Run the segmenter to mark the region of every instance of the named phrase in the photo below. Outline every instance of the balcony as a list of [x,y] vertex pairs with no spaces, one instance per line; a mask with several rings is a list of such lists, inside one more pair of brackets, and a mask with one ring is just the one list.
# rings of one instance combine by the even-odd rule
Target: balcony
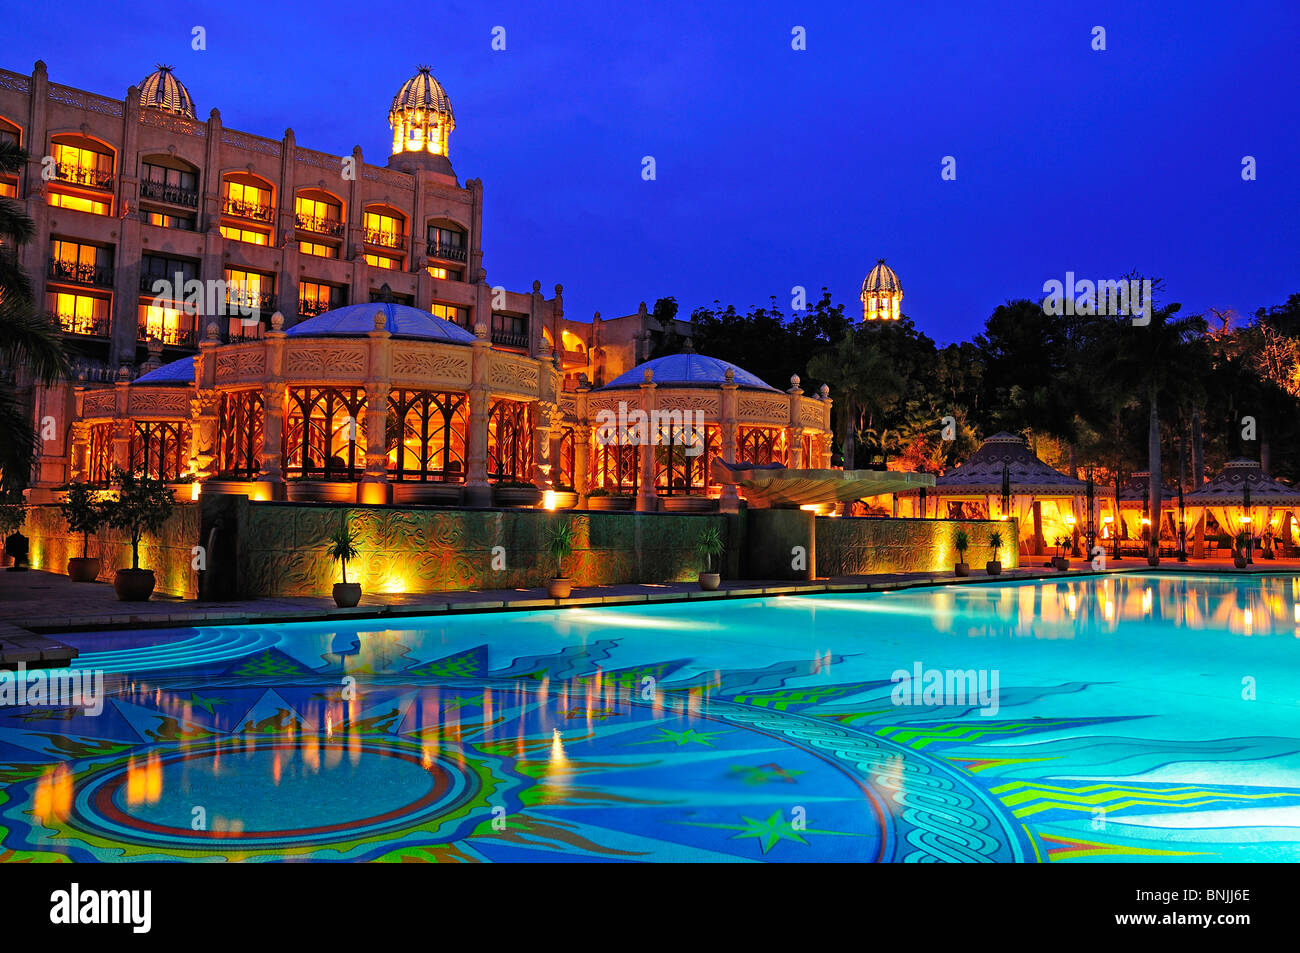
[[186,207],[194,209],[198,209],[198,191],[145,179],[139,183],[141,199],[148,199]]
[[48,261],[48,279],[55,281],[86,286],[111,287],[113,283],[113,273],[111,268],[50,257]]
[[300,299],[298,307],[298,314],[304,317],[313,317],[337,307],[341,307],[341,304],[324,301],[316,301]]
[[226,303],[228,307],[251,312],[272,312],[276,310],[276,295],[272,292],[266,292],[229,289],[226,296]]
[[298,230],[334,238],[342,238],[346,228],[345,222],[334,219],[329,219],[306,215],[296,214],[295,218],[296,226]]
[[88,337],[106,338],[110,336],[111,322],[110,317],[91,317],[72,314],[57,314],[52,312],[47,314],[52,324],[60,328],[64,334],[77,336]]
[[263,339],[265,327],[260,321],[255,323],[246,323],[242,321],[232,321],[222,336],[223,343],[231,344]]
[[186,274],[182,272],[180,276],[181,286],[177,287],[177,273],[167,274],[141,274],[139,281],[139,290],[142,295],[154,296],[161,293],[153,290],[156,282],[162,281],[167,283],[167,287],[161,292],[165,300],[180,302],[184,300],[186,283],[197,280],[197,274]]
[[364,240],[366,244],[384,248],[402,250],[406,249],[406,236],[403,234],[367,228],[364,232]]
[[466,249],[462,246],[451,245],[433,242],[429,242],[426,247],[426,253],[429,257],[458,262],[465,262],[467,258]]
[[274,216],[274,209],[270,206],[234,200],[227,197],[224,201],[223,208],[225,213],[234,216],[261,223],[272,223]]
[[529,345],[529,336],[526,332],[522,333],[511,332],[494,328],[491,332],[491,343],[504,347],[527,349]]
[[191,323],[185,326],[149,328],[145,322],[141,321],[138,326],[138,340],[143,343],[151,339],[158,339],[166,346],[197,349],[198,335],[195,328]]
[[111,171],[105,172],[97,169],[87,168],[71,163],[56,163],[55,168],[55,178],[59,181],[108,192],[112,192],[114,187],[114,175]]

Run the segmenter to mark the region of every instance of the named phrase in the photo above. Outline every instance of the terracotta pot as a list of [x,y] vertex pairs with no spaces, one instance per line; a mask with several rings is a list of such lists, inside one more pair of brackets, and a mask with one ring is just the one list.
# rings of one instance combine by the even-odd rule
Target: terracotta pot
[[1159,565],[1160,560],[1159,556],[1152,555],[1147,557],[1148,562],[1149,566],[1154,567]]
[[589,497],[585,508],[594,511],[629,511],[634,509],[635,498],[630,495],[608,495]]
[[578,497],[576,491],[558,490],[553,491],[553,501],[555,510],[565,510],[572,509],[576,506]]
[[1002,571],[1002,564],[996,560],[991,560],[986,563],[986,575],[1000,575]]
[[714,591],[718,589],[720,584],[720,573],[710,572],[700,572],[698,580],[701,590],[708,591]]
[[530,507],[535,506],[542,501],[543,491],[536,487],[524,487],[494,486],[492,490],[492,501],[495,506],[515,506]]
[[357,583],[338,583],[333,586],[332,594],[336,605],[340,608],[350,608],[358,605],[362,594],[361,584]]
[[572,579],[567,577],[559,577],[549,580],[546,587],[549,597],[558,599],[569,598],[572,590]]
[[155,587],[156,581],[154,571],[145,569],[124,569],[117,570],[114,577],[113,586],[118,599],[125,602],[148,601]]
[[1236,569],[1244,569],[1248,564],[1246,558],[1240,555],[1234,555],[1233,562]]
[[710,513],[718,511],[718,502],[706,496],[690,495],[662,496],[659,501],[660,507],[664,512],[677,513]]
[[67,574],[72,582],[95,582],[101,569],[101,559],[96,557],[73,557],[68,560]]
[[1063,557],[1052,557],[1051,561],[1054,568],[1060,571],[1067,571],[1069,568],[1069,562],[1067,558]]
[[965,577],[969,576],[970,572],[969,564],[963,562],[955,564],[954,571],[956,577]]
[[29,539],[20,532],[16,531],[4,539],[4,548],[7,555],[13,557],[13,565],[9,571],[25,570],[28,566],[29,550]]

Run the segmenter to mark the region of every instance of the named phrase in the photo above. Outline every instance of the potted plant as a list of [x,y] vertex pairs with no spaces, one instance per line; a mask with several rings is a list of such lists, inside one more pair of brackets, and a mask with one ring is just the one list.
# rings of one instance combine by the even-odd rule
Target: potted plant
[[963,529],[958,529],[954,536],[954,546],[958,554],[958,561],[955,565],[954,569],[956,577],[965,577],[969,575],[969,566],[965,561],[965,553],[969,546],[969,537],[967,532]]
[[349,583],[346,578],[346,568],[348,561],[358,556],[355,535],[347,529],[346,525],[341,524],[330,539],[327,551],[333,561],[341,563],[342,582],[334,584],[332,594],[337,607],[348,608],[357,606],[362,594],[361,585],[355,582]]
[[601,487],[588,490],[586,508],[595,511],[625,511],[634,509],[635,496],[627,494],[612,492],[609,488]]
[[1001,549],[1003,545],[1003,540],[1000,531],[995,530],[988,536],[988,543],[994,558],[986,562],[986,573],[989,575],[1001,575],[1002,567],[999,557]]
[[66,573],[73,582],[93,582],[97,580],[103,561],[98,557],[91,558],[88,554],[89,535],[96,532],[105,521],[107,514],[104,507],[95,499],[95,492],[87,483],[75,482],[65,487],[64,499],[57,504],[61,513],[71,532],[83,535],[83,552],[81,557],[69,557]]
[[724,549],[723,542],[716,526],[708,526],[701,534],[697,542],[697,550],[705,561],[705,570],[699,574],[698,581],[701,589],[705,591],[714,591],[718,589],[720,584],[720,573],[712,571],[713,560],[721,555]]
[[6,563],[12,557],[13,565],[9,567],[9,571],[26,571],[29,545],[28,538],[18,530],[25,520],[26,510],[26,503],[21,491],[11,490],[0,493],[0,537],[3,537]]
[[548,594],[551,598],[560,599],[569,597],[572,589],[572,579],[564,575],[564,561],[572,554],[573,542],[573,532],[571,524],[566,520],[552,526],[547,543],[547,551],[556,564],[556,576],[547,583]]
[[578,494],[572,486],[556,485],[553,490],[552,500],[554,509],[571,509],[575,507],[578,499]]
[[132,564],[130,568],[117,569],[114,579],[114,589],[120,601],[148,601],[156,584],[154,571],[139,567],[139,545],[144,532],[157,533],[171,514],[175,504],[172,492],[164,482],[145,476],[119,470],[115,472],[115,481],[119,487],[118,499],[103,504],[108,525],[129,533],[132,551]]
[[1058,551],[1051,559],[1051,563],[1053,567],[1060,571],[1067,571],[1069,568],[1069,562],[1064,554],[1064,550],[1069,541],[1068,537],[1058,537],[1055,541],[1055,545]]
[[501,506],[521,506],[528,507],[535,506],[541,502],[543,497],[543,491],[532,482],[517,480],[503,479],[497,481],[492,487],[492,497],[494,505]]
[[1250,534],[1243,530],[1238,533],[1236,537],[1236,547],[1234,551],[1233,560],[1235,568],[1240,569],[1244,569],[1248,565],[1249,559],[1247,553],[1247,549],[1251,543],[1251,538]]

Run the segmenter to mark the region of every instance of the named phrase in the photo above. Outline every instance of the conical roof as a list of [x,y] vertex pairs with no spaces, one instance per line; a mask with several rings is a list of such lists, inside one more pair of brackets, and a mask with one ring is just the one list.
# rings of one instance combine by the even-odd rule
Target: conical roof
[[138,87],[141,107],[154,108],[195,119],[195,105],[186,87],[175,77],[171,66],[159,64],[154,71],[142,80]]
[[1243,487],[1249,485],[1251,506],[1291,506],[1300,504],[1300,489],[1270,478],[1263,474],[1259,462],[1245,459],[1237,459],[1227,463],[1221,472],[1208,483],[1184,496],[1185,505],[1240,505],[1243,501]]
[[[1134,473],[1128,481],[1122,485],[1116,493],[1116,498],[1121,502],[1144,502],[1148,499],[1149,489],[1149,471],[1140,471]],[[1162,479],[1161,484],[1161,495],[1163,500],[1169,500],[1175,498],[1177,494],[1177,487]]]
[[984,440],[979,450],[964,463],[936,479],[935,493],[941,496],[968,495],[975,496],[1001,494],[1004,464],[1009,473],[1012,494],[1024,494],[1066,496],[1085,495],[1086,482],[1067,476],[1044,463],[1030,451],[1023,438],[1006,432],[1000,432]]

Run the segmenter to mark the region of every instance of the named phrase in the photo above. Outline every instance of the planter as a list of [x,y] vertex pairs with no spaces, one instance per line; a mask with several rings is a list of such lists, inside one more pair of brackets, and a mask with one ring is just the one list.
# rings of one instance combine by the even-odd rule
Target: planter
[[492,501],[495,506],[532,507],[541,502],[543,495],[543,491],[536,487],[526,487],[494,486],[492,490]]
[[1160,561],[1160,557],[1153,555],[1147,557],[1148,564],[1152,567],[1158,566]]
[[340,608],[349,608],[357,606],[362,594],[361,584],[357,583],[338,583],[333,586],[332,594],[336,605]]
[[13,564],[8,571],[24,571],[28,568],[29,542],[26,536],[17,531],[4,539],[4,548],[6,555],[12,557]]
[[273,496],[270,483],[266,481],[251,481],[211,479],[202,484],[201,495],[213,495],[218,494],[241,495],[256,500],[270,500]]
[[1233,558],[1234,567],[1238,569],[1244,569],[1248,564],[1246,558],[1240,555],[1235,555]]
[[464,488],[462,484],[429,482],[397,482],[392,484],[393,502],[399,505],[413,505],[458,506],[464,502]]
[[589,496],[586,508],[593,511],[630,511],[634,509],[635,497],[628,495]]
[[1064,557],[1056,556],[1051,559],[1052,566],[1059,571],[1067,571],[1069,568],[1069,560]]
[[961,562],[954,565],[954,571],[956,577],[967,577],[970,573],[969,563]]
[[357,484],[349,481],[313,481],[303,480],[286,482],[286,498],[291,501],[314,502],[334,502],[355,503],[357,499]]
[[578,498],[576,491],[559,490],[555,490],[552,497],[553,503],[553,508],[557,510],[567,510],[572,509],[576,506]]
[[115,574],[113,584],[114,590],[120,602],[137,602],[148,601],[155,587],[155,575],[152,570],[142,569],[118,569]]
[[661,497],[659,501],[661,510],[670,513],[708,513],[717,512],[719,502],[706,496],[679,495]]
[[700,572],[698,580],[700,588],[705,591],[715,591],[719,588],[720,582],[720,573],[704,572]]
[[68,560],[67,574],[72,582],[96,582],[101,568],[101,559],[97,557],[73,557]]
[[996,560],[991,560],[986,563],[986,574],[991,576],[994,575],[1000,575],[1002,571],[1002,564]]
[[572,579],[567,577],[559,577],[549,580],[546,587],[549,597],[557,599],[569,598],[572,590]]

